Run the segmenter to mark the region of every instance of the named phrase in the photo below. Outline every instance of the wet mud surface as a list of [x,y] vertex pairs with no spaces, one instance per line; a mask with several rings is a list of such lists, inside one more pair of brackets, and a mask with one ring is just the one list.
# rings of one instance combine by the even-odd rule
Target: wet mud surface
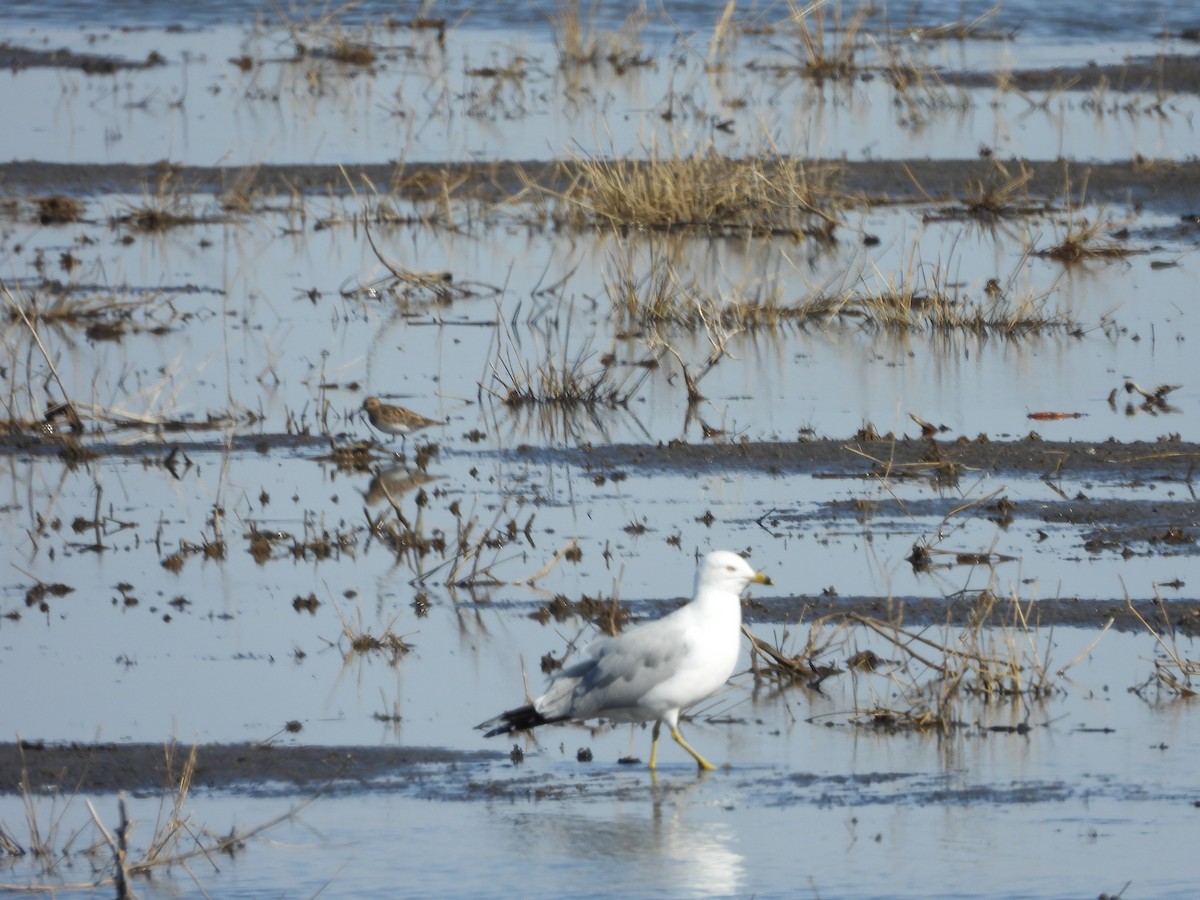
[[[497,761],[507,755],[492,749],[470,752],[431,748],[364,746],[355,747],[279,746],[260,744],[208,744],[200,746],[191,786],[211,790],[250,785],[270,786],[282,793],[310,793],[337,785],[343,790],[368,790],[398,779],[410,786],[435,770],[443,776],[457,767]],[[0,793],[19,793],[24,777],[36,791],[85,792],[154,792],[178,787],[180,774],[189,748],[176,748],[173,765],[169,771],[162,743],[68,743],[21,742],[0,744]]]
[[[262,164],[249,171],[242,167],[170,166],[180,189],[193,193],[222,193],[236,183],[240,190],[270,194],[350,195],[353,185],[365,182],[389,186],[400,197],[419,201],[440,196],[445,188],[453,198],[500,202],[530,191],[532,186],[550,196],[561,193],[579,177],[580,165],[570,160],[526,161],[322,165]],[[1064,161],[1008,161],[1014,171],[1023,166],[1028,175],[1027,194],[1052,203],[1066,200],[1065,187],[1086,176],[1087,196],[1091,202],[1132,204],[1181,216],[1180,237],[1200,238],[1200,210],[1195,199],[1200,193],[1200,161],[1147,165],[1134,161],[1087,163]],[[842,189],[868,203],[950,202],[960,199],[968,182],[985,182],[994,171],[995,160],[897,160],[839,161]],[[11,195],[64,193],[84,197],[116,193],[135,193],[164,176],[163,165],[51,163],[21,160],[0,163],[0,189]]]
[[[1000,806],[1064,801],[1072,798],[1139,791],[1135,786],[1085,778],[1075,782],[1030,780],[1009,784],[963,781],[942,773],[896,771],[843,774],[800,772],[780,777],[779,772],[735,765],[714,773],[664,773],[661,779],[647,772],[641,759],[632,758],[615,765],[581,760],[561,766],[524,769],[519,762],[508,762],[509,752],[468,752],[431,748],[325,747],[204,744],[198,747],[196,768],[189,790],[216,791],[235,789],[244,797],[353,797],[365,794],[390,794],[435,801],[579,801],[644,800],[648,787],[660,798],[688,795],[702,782],[726,783],[747,801],[765,808],[817,802],[824,806],[992,803]],[[182,748],[177,749],[176,766],[168,773],[162,744],[32,744],[0,743],[0,793],[17,794],[26,774],[35,794],[105,794],[125,791],[137,797],[178,790]],[[970,739],[983,742],[1023,741],[1027,729],[994,725],[973,729]],[[1101,743],[1114,729],[1100,728],[1078,732]],[[1190,802],[1187,792],[1180,790],[1159,798]]]
[[[986,439],[929,440],[901,438],[894,441],[821,438],[792,442],[749,441],[733,443],[606,444],[561,449],[523,445],[505,454],[515,459],[566,463],[597,472],[626,468],[652,473],[700,473],[712,469],[774,475],[803,474],[832,478],[927,476],[936,469],[957,466],[960,470],[1040,477],[1064,476],[1190,484],[1200,461],[1200,444],[1175,440],[1123,442],[1047,441],[1034,434],[1024,439],[1005,441]],[[182,422],[146,440],[105,441],[21,432],[0,434],[0,454],[43,456],[60,455],[70,444],[85,448],[97,457],[134,458],[178,449],[186,453],[235,452],[295,452],[312,449],[328,449],[334,436],[295,434],[237,434],[209,439],[194,436],[211,428]]]
[[1038,438],[1013,441],[965,438],[951,441],[902,440],[817,440],[793,442],[755,442],[724,444],[676,444],[668,446],[612,445],[557,451],[530,450],[517,452],[560,458],[569,462],[598,469],[635,466],[654,471],[699,471],[707,467],[753,470],[770,474],[809,473],[834,477],[903,476],[905,468],[928,471],[939,466],[957,465],[980,471],[1037,476],[1073,475],[1113,479],[1138,477],[1163,481],[1187,482],[1200,462],[1200,445],[1188,442],[1075,442],[1049,441]]
[[[1024,529],[1045,540],[1045,530],[1070,525],[1078,536],[1067,554],[1072,558],[1193,557],[1200,553],[1200,504],[1194,484],[1200,445],[1182,441],[1128,442],[1049,441],[1034,437],[1019,440],[817,440],[720,444],[620,444],[574,448],[519,447],[511,451],[442,451],[448,457],[567,465],[594,479],[670,476],[701,477],[719,472],[897,484],[912,481],[949,487],[982,474],[1041,480],[1059,496],[1034,503],[995,497],[978,504],[972,513],[1005,529]],[[0,455],[23,457],[62,456],[70,461],[98,457],[137,459],[169,468],[183,461],[232,451],[269,457],[329,459],[330,438],[282,434],[236,435],[226,439],[179,440],[167,432],[158,439],[128,443],[92,442],[25,434],[0,439]],[[975,608],[975,593],[926,596],[776,595],[760,591],[744,605],[748,623],[779,623],[801,618],[866,616],[917,625],[967,625]],[[1041,597],[1037,601],[1035,619],[1040,626],[1112,627],[1123,632],[1145,628],[1143,620],[1187,636],[1200,635],[1200,602],[1183,580],[1162,581],[1158,598]],[[916,516],[933,520],[949,516],[965,503],[952,489],[934,498],[831,500],[801,507],[783,505],[753,512],[758,527],[775,536],[832,527],[879,525]],[[990,553],[921,553],[922,540],[916,540],[909,560],[915,571],[990,566],[1006,560]],[[352,458],[356,466],[389,456],[386,448],[363,443]],[[674,608],[675,600],[635,601],[638,615],[659,615]],[[1104,489],[1115,487],[1137,491],[1138,498],[1104,495]],[[506,603],[485,601],[480,608],[503,609]],[[250,760],[270,760],[270,753],[255,752]],[[1061,489],[1061,481],[1084,488]]]
[[[1030,616],[1039,627],[1072,626],[1100,628],[1111,623],[1110,627],[1119,631],[1134,632],[1145,629],[1141,619],[1187,637],[1200,637],[1200,600],[1188,599],[1114,601],[1074,598],[1046,598],[1038,600]],[[828,617],[834,621],[844,618],[866,617],[905,625],[922,627],[943,624],[964,628],[971,620],[975,608],[974,597],[947,598],[901,597],[882,598],[866,597],[821,597],[802,598],[805,619]],[[753,631],[756,622],[778,622],[796,615],[797,598],[767,598],[753,601],[746,613],[748,627]]]
[[153,52],[144,60],[132,60],[114,55],[81,53],[65,48],[48,49],[29,48],[0,43],[0,67],[16,72],[29,68],[39,68],[44,67],[78,71],[93,75],[110,75],[122,71],[146,69],[164,65],[166,61],[160,54]]
[[[1153,90],[1162,87],[1170,91],[1195,92],[1200,89],[1200,67],[1194,55],[1165,54],[1155,59],[1143,57],[1130,58],[1119,64],[1091,65],[1080,67],[1057,67],[1042,69],[1017,69],[1010,74],[1011,83],[1023,90],[1067,89],[1076,90],[1090,90],[1099,86],[1106,86],[1117,91]],[[967,72],[948,72],[941,75],[947,83],[965,86],[988,86],[995,83],[995,73]]]

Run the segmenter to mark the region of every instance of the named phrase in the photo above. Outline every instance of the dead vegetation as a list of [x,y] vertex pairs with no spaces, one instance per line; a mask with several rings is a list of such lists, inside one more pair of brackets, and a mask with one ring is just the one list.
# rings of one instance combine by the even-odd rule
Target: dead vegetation
[[[585,620],[595,627],[601,634],[611,636],[620,632],[631,619],[629,611],[622,605],[617,597],[593,597],[583,594],[578,601],[573,601],[560,593],[531,613],[531,618],[544,625],[552,621],[562,623],[577,618]],[[547,668],[543,662],[543,672]],[[561,666],[561,659],[557,664]]]
[[1123,226],[1101,211],[1093,221],[1076,210],[1068,210],[1067,217],[1058,225],[1059,234],[1056,243],[1037,252],[1037,255],[1050,258],[1069,266],[1090,259],[1112,260],[1121,259],[1145,251],[1130,247],[1115,236],[1122,232]]
[[628,246],[610,257],[605,285],[619,334],[658,334],[665,328],[719,330],[727,335],[764,328],[819,326],[837,322],[888,331],[973,334],[1015,337],[1049,331],[1068,331],[1076,326],[1072,317],[1052,305],[1054,291],[1039,295],[1016,284],[1022,270],[1020,263],[1003,283],[997,278],[970,290],[951,275],[947,264],[924,263],[914,255],[904,272],[884,272],[877,269],[848,273],[843,284],[824,286],[796,300],[785,299],[783,275],[743,284],[713,285],[710,279],[684,275],[670,254],[652,245],[648,253]]
[[535,344],[542,348],[538,361],[527,360],[518,350],[519,344],[507,326],[498,334],[495,356],[488,362],[488,377],[478,382],[481,400],[485,393],[513,411],[548,408],[564,411],[593,411],[626,407],[644,380],[646,374],[618,373],[609,355],[595,352],[587,340],[576,348],[572,339],[569,314],[561,330],[556,322],[549,322],[540,329],[531,329]]
[[288,15],[280,6],[276,8],[282,25],[293,46],[296,59],[322,59],[348,66],[370,67],[378,58],[377,46],[369,22],[359,29],[350,30],[344,23],[345,16],[354,6],[354,2],[348,2],[336,7],[325,8],[318,14],[311,16]]
[[[1020,291],[1013,276],[963,285],[952,262],[913,259],[907,270],[881,272],[865,265],[842,281],[808,290],[797,286],[796,271],[719,286],[650,243],[649,265],[634,241],[613,257],[604,286],[619,338],[638,337],[651,349],[655,364],[678,362],[690,402],[700,400],[703,377],[733,351],[732,338],[755,329],[841,324],[869,329],[1012,336],[1073,327],[1070,317],[1050,304],[1051,295]],[[1056,690],[1029,603],[984,592],[970,598],[972,623],[963,629],[925,630],[905,626],[902,618],[847,616],[813,624],[802,647],[795,652],[754,640],[756,675],[815,688],[849,674],[865,687],[850,719],[857,725],[944,733],[962,726],[962,699],[1041,698]],[[734,160],[710,143],[692,154],[612,161],[587,157],[576,160],[577,175],[559,197],[555,224],[630,234],[668,232],[696,236],[810,237],[825,243],[843,226],[840,213],[851,201],[841,190],[838,168],[790,159],[774,150]],[[328,460],[340,474],[374,474],[364,502],[385,509],[367,513],[367,531],[420,579],[436,579],[454,588],[494,584],[503,558],[533,546],[532,514],[517,517],[509,507],[465,515],[455,500],[445,517],[422,461],[417,470],[377,471],[370,446],[332,441]],[[621,368],[616,351],[556,330],[562,317],[548,316],[529,349],[507,333],[478,388],[508,410],[587,414],[628,407],[650,369]],[[462,234],[473,224],[454,203],[455,181],[426,174],[390,186],[429,193],[427,205],[410,207],[378,192],[340,224],[362,232],[386,274],[343,292],[343,297],[445,306],[457,301],[504,294],[503,288],[466,281],[456,272],[404,265],[387,242],[375,238],[386,229],[413,225]],[[859,74],[860,20],[841,25],[825,5],[791,6],[797,38],[795,70],[815,79],[847,79]],[[36,335],[38,326],[61,322],[118,330],[138,303],[157,306],[161,300],[37,294],[19,299],[8,319]],[[968,185],[959,200],[964,217],[986,220],[1044,213],[1047,208],[1029,200],[1029,170],[995,163],[987,175]],[[245,536],[255,561],[329,558],[350,544],[347,531],[329,532],[308,522],[302,537],[251,524]],[[142,205],[117,221],[145,231],[204,221],[170,166]],[[1066,262],[1126,254],[1103,212],[1093,224],[1069,208],[1062,238],[1042,254]],[[113,422],[113,412],[69,397],[57,376],[42,372],[40,382],[58,390],[44,413],[30,404],[29,426],[84,432],[87,423]],[[381,630],[343,621],[337,644],[347,656],[379,655],[395,665],[412,647],[390,619]],[[559,24],[561,68],[610,64],[616,72],[641,63],[637,50],[605,55],[598,41],[565,19]],[[1147,626],[1168,655],[1156,661],[1153,682],[1178,695],[1191,695],[1197,664],[1178,652],[1167,626]],[[604,630],[619,628],[621,610],[615,599],[557,596],[537,612],[543,620],[582,615]],[[888,468],[891,477],[928,477],[941,488],[958,484],[963,471],[930,446],[926,457],[908,469]],[[949,558],[955,565],[993,565],[1003,559],[993,552],[965,553],[914,544],[913,565],[927,573]],[[333,39],[308,55],[350,65],[372,65],[376,42],[365,40]],[[514,56],[464,72],[469,77],[512,88],[528,75],[524,59]],[[176,570],[193,554],[219,563],[227,545],[215,528],[199,545],[182,542],[163,564]],[[70,198],[50,197],[37,202],[43,224],[77,222],[84,206]],[[671,330],[702,330],[709,341],[691,361],[677,348]],[[221,201],[226,210],[248,212],[255,206],[249,192],[235,185]],[[1166,411],[1170,384],[1150,392],[1129,383],[1154,409]],[[906,69],[902,92],[932,91]],[[885,438],[867,421],[855,439],[873,442]],[[118,849],[126,844],[123,825],[106,843]],[[851,642],[842,658],[828,659],[840,641]],[[0,831],[2,846],[19,846],[7,828]],[[625,526],[630,536],[646,530],[645,520]],[[946,39],[957,35],[925,31],[921,37]],[[39,610],[50,612],[44,595],[36,597]]]
[[1153,670],[1145,681],[1131,688],[1140,697],[1147,698],[1151,687],[1181,698],[1196,697],[1200,680],[1200,661],[1188,658],[1180,647],[1169,607],[1163,600],[1156,585],[1155,598],[1158,615],[1151,621],[1141,614],[1126,595],[1126,605],[1155,641],[1156,651],[1152,659]]
[[786,48],[792,57],[794,70],[807,77],[819,81],[849,79],[860,71],[856,59],[861,47],[860,31],[872,8],[870,4],[858,4],[849,18],[843,19],[841,3],[822,0],[806,3],[788,0],[788,16],[779,30],[795,42]]
[[461,501],[455,500],[446,507],[450,520],[441,519],[441,510],[432,510],[430,494],[418,486],[414,496],[391,491],[384,482],[378,486],[388,508],[373,516],[366,506],[363,510],[370,538],[363,550],[368,550],[371,542],[380,542],[413,572],[413,584],[440,583],[450,588],[472,588],[500,584],[492,569],[504,559],[504,551],[525,544],[534,548],[533,532],[534,514],[530,514],[522,525],[510,512],[507,504],[500,504],[490,521],[485,524],[476,508],[464,512]]
[[27,321],[32,324],[81,329],[85,337],[91,340],[119,340],[128,333],[148,332],[160,336],[169,332],[178,317],[169,298],[158,292],[146,292],[138,294],[96,290],[92,287],[78,287],[55,280],[44,280],[40,286],[14,292],[0,280],[0,290],[5,290],[14,301],[7,306],[6,317],[11,321]]
[[961,17],[957,20],[929,25],[910,24],[904,28],[902,33],[911,40],[924,42],[931,41],[1012,41],[1016,33],[1010,29],[1001,29],[992,24],[1000,10],[1000,6],[996,5],[987,9],[973,18]]
[[[109,429],[150,430],[159,433],[252,425],[261,418],[251,410],[211,412],[202,420],[183,419],[175,410],[174,373],[163,369],[160,381],[126,393],[125,405],[104,405],[75,399],[60,376],[48,343],[54,346],[51,336],[63,337],[66,325],[86,325],[85,335],[92,341],[115,340],[126,332],[124,324],[138,310],[152,316],[159,313],[167,322],[177,316],[170,299],[153,294],[140,298],[110,296],[90,291],[80,294],[67,290],[48,290],[48,303],[41,290],[16,291],[0,280],[0,291],[7,302],[7,314],[0,314],[0,321],[8,320],[14,327],[4,336],[14,349],[28,339],[20,354],[24,359],[18,376],[10,379],[10,393],[4,400],[7,431],[35,431],[45,439],[61,441],[63,458],[71,465],[91,459],[95,452],[75,440],[80,436]],[[129,331],[148,331],[159,336],[172,330],[163,324],[154,327],[134,326]],[[63,424],[69,427],[70,434],[63,433]],[[33,415],[21,415],[24,408]],[[42,365],[34,363],[40,357]]]
[[220,217],[205,216],[196,210],[193,195],[182,179],[182,167],[167,160],[157,164],[158,175],[156,184],[143,188],[141,205],[123,204],[125,211],[112,217],[111,224],[115,226],[123,225],[141,232],[158,232],[181,226],[191,226],[223,221]]
[[1093,259],[1109,260],[1120,259],[1145,251],[1130,246],[1124,242],[1129,237],[1125,222],[1116,221],[1103,206],[1097,209],[1092,218],[1085,214],[1088,180],[1084,179],[1077,201],[1073,201],[1069,176],[1063,190],[1065,211],[1064,218],[1054,224],[1058,235],[1056,242],[1050,246],[1036,251],[1036,255],[1053,259],[1067,266]]
[[[967,604],[965,625],[938,630],[907,628],[902,623],[902,612],[886,619],[854,613],[824,616],[810,624],[804,646],[797,651],[784,650],[787,633],[772,643],[750,633],[753,675],[784,685],[795,684],[823,692],[832,681],[848,677],[855,708],[845,716],[850,725],[889,732],[912,731],[944,735],[960,729],[982,726],[967,719],[967,704],[995,705],[1003,702],[1026,705],[1064,691],[1057,679],[1085,653],[1056,670],[1050,662],[1051,640],[1040,635],[1036,620],[1036,601],[1023,601],[1015,595],[1003,600],[987,589],[962,599]],[[845,654],[836,662],[828,658],[835,653]]]
[[969,183],[962,201],[964,209],[968,215],[979,217],[996,217],[1037,214],[1044,211],[1044,207],[1028,205],[1028,185],[1033,173],[1021,162],[1018,172],[1012,173],[1003,162],[994,161],[987,176]]
[[662,156],[652,149],[645,160],[584,157],[574,160],[574,179],[559,197],[558,223],[565,226],[719,234],[784,235],[798,238],[807,235],[828,241],[838,223],[837,209],[844,201],[838,190],[839,169],[834,165],[808,163],[780,155],[774,148],[742,159],[730,159],[710,144],[687,155]]
[[[875,616],[856,611],[829,613],[811,622],[801,650],[785,650],[787,633],[771,643],[750,633],[753,675],[784,685],[798,684],[823,692],[837,680],[851,696],[854,710],[845,716],[849,725],[891,733],[913,731],[941,736],[965,729],[1029,731],[1034,704],[1065,692],[1063,673],[1090,654],[1114,621],[1110,618],[1089,645],[1064,665],[1052,665],[1053,635],[1039,628],[1037,599],[1021,597],[1014,589],[1005,596],[990,588],[997,580],[997,565],[1015,560],[991,548],[967,550],[942,548],[956,534],[963,534],[972,513],[1007,516],[1014,507],[1000,489],[982,496],[968,497],[950,509],[931,536],[916,541],[909,561],[919,575],[961,564],[987,572],[989,587],[979,590],[961,590],[946,597],[946,624],[921,627],[905,624],[905,602],[889,598],[884,611]],[[885,457],[877,460],[873,476],[879,492],[899,501],[894,484],[911,471]],[[1023,714],[1020,724],[1003,726],[983,725],[991,716],[989,706]],[[884,438],[865,422],[861,439],[876,441]],[[873,501],[864,497],[855,503],[865,516],[873,512]],[[848,447],[849,451],[872,458],[860,448]],[[943,464],[935,451],[933,465]]]
[[[342,650],[344,661],[348,664],[357,656],[366,656],[372,654],[382,655],[391,666],[396,666],[403,657],[414,648],[405,639],[408,635],[399,635],[392,628],[399,616],[393,616],[378,635],[373,634],[369,628],[363,628],[360,608],[357,623],[350,623],[338,605],[333,603],[343,628],[341,634],[335,644]],[[347,647],[342,648],[343,639]]]
[[649,17],[644,4],[636,5],[631,8],[621,28],[615,32],[603,32],[595,24],[596,6],[585,12],[579,0],[559,0],[554,10],[547,15],[551,27],[560,70],[573,73],[582,68],[594,68],[606,62],[615,74],[622,75],[631,69],[653,65],[655,59],[645,53],[642,46],[641,35]]
[[[842,3],[819,0],[805,3],[787,0],[785,14],[780,20],[771,21],[761,16],[752,21],[737,23],[738,33],[763,37],[770,48],[778,53],[781,61],[770,59],[750,62],[751,69],[761,69],[808,78],[819,83],[829,80],[849,80],[866,70],[859,62],[860,53],[869,46],[862,28],[874,9],[870,4],[856,4],[853,12],[844,18]],[[719,21],[727,24],[729,8]]]
[[44,225],[67,224],[79,221],[82,217],[84,210],[84,203],[77,198],[60,195],[33,198],[36,208],[39,222]]
[[390,298],[409,303],[430,303],[447,306],[457,300],[498,296],[502,293],[499,287],[472,281],[456,280],[452,272],[446,271],[414,271],[382,252],[371,233],[369,226],[363,221],[364,233],[372,251],[387,273],[355,288],[347,288],[342,291],[343,296],[373,300]]
[[1029,184],[1034,174],[1026,163],[1020,161],[1014,166],[994,159],[990,164],[987,173],[979,178],[969,180],[964,187],[957,208],[940,208],[935,212],[926,215],[926,221],[955,221],[963,219],[973,219],[988,223],[998,220],[1043,216],[1053,210],[1046,200],[1036,200],[1029,195]]
[[537,364],[521,362],[511,357],[498,360],[493,369],[493,386],[483,388],[511,409],[542,406],[570,409],[627,406],[631,394],[623,389],[624,385],[614,379],[611,368],[598,362],[598,355],[584,347],[573,356],[547,357]]
[[[199,888],[201,881],[191,865],[203,861],[219,872],[215,859],[240,853],[249,840],[290,819],[313,801],[314,797],[296,805],[284,813],[254,827],[217,834],[195,821],[188,807],[200,746],[194,745],[183,755],[173,742],[164,746],[166,776],[150,832],[139,844],[136,836],[141,823],[130,816],[130,803],[124,791],[116,796],[116,827],[107,826],[92,799],[79,802],[78,790],[69,794],[46,793],[24,762],[20,787],[25,816],[23,829],[0,822],[0,852],[11,862],[28,859],[35,879],[28,883],[0,883],[0,891],[19,893],[53,893],[115,889],[117,897],[135,897],[134,882],[181,868]],[[94,875],[84,882],[66,882],[62,872],[76,866],[90,867]],[[87,806],[86,818],[78,815],[80,805]]]

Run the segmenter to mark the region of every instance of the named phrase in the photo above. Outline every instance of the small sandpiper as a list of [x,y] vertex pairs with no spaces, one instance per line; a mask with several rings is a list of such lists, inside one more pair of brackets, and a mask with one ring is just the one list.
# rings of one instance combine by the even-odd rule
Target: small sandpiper
[[430,426],[446,424],[441,421],[425,417],[407,408],[384,403],[375,395],[365,399],[362,407],[367,413],[371,425],[381,432],[406,438],[409,434]]

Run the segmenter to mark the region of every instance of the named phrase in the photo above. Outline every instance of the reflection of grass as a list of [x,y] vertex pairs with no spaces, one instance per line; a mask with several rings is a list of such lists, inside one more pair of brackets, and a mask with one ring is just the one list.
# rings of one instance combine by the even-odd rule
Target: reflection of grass
[[839,295],[828,295],[817,298],[817,304],[825,315],[857,320],[884,329],[982,334],[993,333],[1013,335],[1068,328],[1072,324],[1069,318],[1047,307],[1048,296],[1030,292],[1014,297],[1010,278],[1008,288],[994,281],[976,298],[964,293],[942,266],[913,265],[903,273],[876,273],[876,285],[850,289]]
[[1050,293],[1019,292],[1014,284],[1019,268],[1004,282],[994,278],[972,296],[953,279],[947,265],[930,265],[913,261],[907,271],[852,275],[840,286],[827,286],[791,302],[782,297],[780,283],[719,287],[682,275],[671,259],[652,245],[648,264],[632,249],[611,259],[605,285],[620,332],[633,333],[670,327],[724,332],[843,321],[884,330],[953,333],[1017,335],[1071,328],[1072,319],[1049,306]]

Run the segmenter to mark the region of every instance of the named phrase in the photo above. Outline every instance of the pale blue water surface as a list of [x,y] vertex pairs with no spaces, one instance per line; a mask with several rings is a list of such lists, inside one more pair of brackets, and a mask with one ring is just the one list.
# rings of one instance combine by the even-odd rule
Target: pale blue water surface
[[[450,274],[461,295],[399,299],[380,289],[386,269],[352,220],[370,209],[373,194],[264,198],[250,214],[226,215],[214,195],[176,197],[202,224],[143,234],[116,221],[160,195],[152,183],[140,195],[88,192],[82,222],[41,226],[24,199],[0,210],[0,282],[20,296],[45,291],[47,278],[123,306],[125,335],[114,342],[62,323],[40,329],[54,375],[21,322],[4,319],[2,367],[37,393],[6,387],[7,418],[38,419],[59,385],[98,414],[85,441],[149,444],[138,456],[107,455],[69,468],[56,456],[22,451],[0,457],[0,724],[4,740],[237,742],[262,740],[495,751],[379,784],[334,791],[231,858],[135,884],[141,896],[558,896],[1192,896],[1200,739],[1196,705],[1141,686],[1164,655],[1149,633],[1099,635],[1101,626],[1034,631],[1056,689],[1047,700],[962,704],[963,727],[942,738],[855,726],[855,710],[913,702],[905,686],[922,671],[835,678],[825,690],[756,691],[745,674],[686,726],[696,746],[730,768],[702,778],[670,742],[658,778],[616,759],[648,754],[647,730],[566,727],[518,742],[526,761],[511,763],[512,740],[485,742],[471,727],[540,687],[539,658],[587,632],[579,620],[538,624],[529,615],[556,595],[619,596],[637,615],[655,615],[689,593],[695,553],[721,546],[749,552],[795,611],[751,627],[799,651],[814,623],[804,601],[822,591],[899,602],[990,589],[1005,598],[1192,598],[1200,581],[1195,550],[1130,541],[1131,552],[1086,550],[1087,523],[1054,520],[1055,504],[1079,495],[1191,509],[1193,485],[969,473],[953,484],[707,467],[698,472],[615,471],[555,452],[618,443],[703,442],[701,419],[727,442],[851,436],[865,421],[900,436],[917,434],[910,412],[948,427],[947,437],[1024,437],[1032,410],[1078,411],[1082,418],[1035,424],[1046,438],[1197,441],[1196,241],[1170,212],[1080,203],[1074,214],[1129,228],[1139,255],[1069,269],[1034,254],[1063,235],[1062,209],[986,229],[930,216],[928,203],[853,212],[831,247],[781,239],[666,240],[644,235],[578,235],[530,224],[520,210],[452,206],[439,224],[372,228],[377,245],[395,266]],[[795,47],[758,27],[787,17],[786,4],[738,4],[740,33],[723,74],[704,66],[721,2],[653,5],[639,40],[654,64],[619,75],[601,66],[576,83],[559,72],[546,3],[435,4],[450,24],[445,43],[382,22],[413,16],[415,4],[362,2],[337,19],[383,51],[370,72],[295,57],[290,28],[309,27],[331,8],[221,2],[9,2],[0,5],[5,41],[140,60],[157,51],[166,65],[102,75],[39,67],[0,72],[3,159],[74,163],[187,163],[239,170],[259,164],[551,159],[575,153],[632,156],[709,146],[730,155],[778,150],[833,159],[973,158],[984,145],[1005,158],[1186,162],[1195,158],[1196,96],[931,87],[905,108],[885,79],[818,85],[750,66],[788,60]],[[703,378],[704,402],[690,411],[673,356],[648,371],[646,337],[619,333],[610,308],[613,279],[663,257],[722,297],[758,291],[792,302],[831,285],[879,285],[926,271],[946,275],[973,297],[996,277],[1074,326],[1022,339],[868,330],[852,320],[729,335],[726,357]],[[1200,24],[1200,3],[1006,3],[984,24],[1007,39],[930,43],[919,29],[985,14],[991,4],[948,2],[885,6],[865,23],[864,59],[901,33],[907,53],[944,71],[1008,71],[1196,49],[1173,34]],[[373,392],[448,422],[421,435],[441,445],[425,484],[395,499],[402,514],[432,534],[503,532],[512,519],[519,539],[480,552],[480,584],[453,585],[453,554],[397,555],[369,534],[368,518],[384,514],[367,473],[338,470],[320,439],[289,448],[234,449],[234,436],[327,431],[344,443],[371,435],[357,408]],[[597,372],[607,351],[632,394],[627,405],[584,415],[510,409],[498,400],[505,371],[566,358]],[[268,820],[302,799],[259,785],[192,795],[193,819],[217,832]],[[1003,555],[1005,562],[914,572],[906,558],[919,539],[946,551]],[[236,425],[187,433],[113,426],[115,414],[192,420],[232,413]],[[1178,385],[1169,410],[1148,412],[1108,397],[1127,380]],[[29,860],[0,859],[0,883],[87,881],[91,866],[78,856],[69,871],[45,878]],[[348,652],[347,629],[402,636],[412,650],[396,660]],[[695,372],[713,348],[703,331],[668,335]],[[622,28],[628,4],[584,5],[597,34]],[[821,653],[839,666],[856,649],[896,650],[857,632]],[[520,60],[526,79],[494,86],[467,70]],[[1007,528],[970,504],[1003,494],[1018,504]],[[19,837],[27,819],[19,797],[0,795],[0,823]],[[74,588],[41,611],[25,599],[37,581]],[[248,550],[258,532],[283,536],[261,563]],[[328,559],[292,547],[322,535],[336,547]],[[583,558],[542,569],[574,539]],[[186,551],[222,537],[224,560]],[[136,818],[152,823],[151,800],[134,797]],[[958,633],[936,626],[921,632],[950,644]],[[65,821],[91,821],[78,797]],[[320,604],[311,615],[292,604],[312,593]],[[261,62],[246,72],[229,61],[246,54]],[[111,822],[114,797],[91,798]]]

